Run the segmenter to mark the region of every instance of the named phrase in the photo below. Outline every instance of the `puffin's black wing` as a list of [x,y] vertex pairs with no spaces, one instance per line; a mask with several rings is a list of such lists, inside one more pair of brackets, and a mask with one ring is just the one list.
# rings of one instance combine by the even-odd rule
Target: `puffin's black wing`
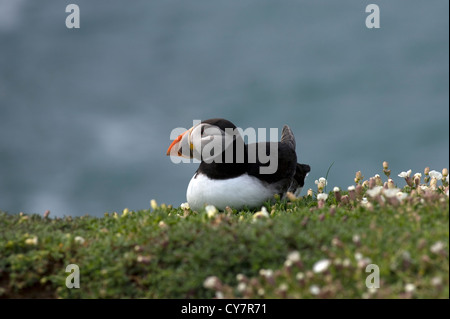
[[[271,174],[261,174],[260,168],[269,166],[269,163],[262,163],[261,159],[257,155],[257,162],[253,164],[249,163],[248,173],[259,178],[261,180],[270,184],[274,184],[281,194],[286,192],[291,184],[296,172],[297,158],[295,150],[295,138],[289,127],[286,124],[283,128],[280,142],[262,142],[248,145],[248,151],[258,154],[261,147],[265,147],[266,155],[270,157],[271,162],[274,161],[277,165],[276,171]],[[274,154],[270,154],[271,146],[273,150],[276,150]]]

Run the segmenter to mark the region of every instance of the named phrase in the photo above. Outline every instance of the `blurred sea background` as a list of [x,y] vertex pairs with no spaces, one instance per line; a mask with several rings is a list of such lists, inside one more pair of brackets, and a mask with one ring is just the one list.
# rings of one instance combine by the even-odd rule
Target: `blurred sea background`
[[[421,173],[426,166],[439,170],[449,166],[449,4],[446,0],[422,1],[379,0],[375,1],[340,1],[206,0],[185,1],[181,0],[79,0],[67,1],[45,0],[0,0],[0,209],[12,213],[42,213],[50,209],[51,216],[84,215],[103,216],[104,212],[120,211],[126,207],[135,210],[148,208],[150,199],[177,206],[186,201],[186,187],[199,164],[174,164],[166,155],[172,129],[179,127],[191,128],[193,120],[224,117],[242,128],[280,128],[285,124],[290,125],[296,137],[299,162],[310,164],[312,169],[304,189],[316,189],[315,180],[325,175],[330,165],[334,163],[328,175],[328,187],[338,186],[344,189],[351,185],[356,171],[360,170],[366,178],[382,172],[382,161],[388,161],[395,182],[403,186],[405,181],[396,175],[409,169]],[[79,5],[81,13],[81,29],[67,29],[65,8],[70,2]],[[380,7],[381,29],[366,29],[366,6],[374,2]]]

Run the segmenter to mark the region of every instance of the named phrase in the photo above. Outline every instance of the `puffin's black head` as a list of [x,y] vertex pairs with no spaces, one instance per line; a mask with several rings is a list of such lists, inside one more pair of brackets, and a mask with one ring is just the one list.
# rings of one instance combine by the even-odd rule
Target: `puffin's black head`
[[213,119],[205,120],[194,126],[177,137],[170,146],[167,151],[167,155],[178,156],[189,158],[195,158],[204,161],[212,161],[222,154],[223,154],[226,149],[235,143],[237,136],[243,141],[234,124],[227,120],[219,118],[215,118]]
[[225,119],[219,118],[213,118],[215,119],[210,119],[202,121],[201,123],[209,124],[217,127],[224,131],[228,128],[233,130],[236,129],[236,126],[231,122]]

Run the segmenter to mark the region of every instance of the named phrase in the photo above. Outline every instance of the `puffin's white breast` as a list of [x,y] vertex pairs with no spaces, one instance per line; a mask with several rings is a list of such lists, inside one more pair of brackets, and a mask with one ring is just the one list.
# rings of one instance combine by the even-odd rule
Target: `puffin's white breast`
[[267,200],[273,198],[273,195],[277,193],[276,189],[252,176],[245,174],[235,178],[219,180],[208,178],[206,175],[198,174],[191,179],[187,189],[187,200],[192,210],[200,210],[206,205],[213,205],[222,211],[227,206],[237,209],[242,209],[245,205],[249,208],[261,206]]

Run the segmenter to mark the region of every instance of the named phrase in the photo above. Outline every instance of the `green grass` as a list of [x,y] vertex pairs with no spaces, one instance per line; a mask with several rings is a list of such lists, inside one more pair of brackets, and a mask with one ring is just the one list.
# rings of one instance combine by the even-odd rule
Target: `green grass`
[[[410,193],[411,189],[406,187],[408,198],[400,203],[396,202],[380,204],[375,198],[366,205],[361,202],[362,193],[353,201],[339,203],[331,192],[323,208],[319,209],[317,200],[311,195],[289,201],[279,200],[274,204],[266,203],[269,217],[254,218],[254,212],[229,210],[210,216],[204,211],[199,212],[162,205],[153,210],[108,214],[101,218],[86,216],[74,218],[47,218],[37,215],[14,215],[0,212],[0,298],[211,298],[216,297],[277,298],[449,298],[449,200],[442,187],[432,192]],[[65,284],[68,274],[65,270],[68,264],[78,264],[80,271],[80,288],[68,289]],[[367,264],[375,264],[379,267],[380,289],[366,288],[366,279],[370,272],[365,272]],[[321,272],[314,271],[315,263],[326,258],[330,264]],[[293,250],[300,253],[300,261],[287,257]],[[213,287],[205,288],[204,281],[213,275]]]

